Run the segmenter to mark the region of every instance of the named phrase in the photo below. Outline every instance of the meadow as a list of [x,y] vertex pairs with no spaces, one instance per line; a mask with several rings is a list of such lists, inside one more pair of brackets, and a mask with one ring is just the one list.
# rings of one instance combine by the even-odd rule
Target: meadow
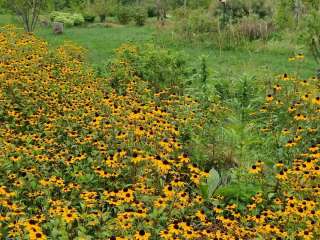
[[[105,240],[117,240],[226,239],[315,240],[320,238],[320,123],[320,89],[316,55],[307,44],[296,39],[290,28],[274,31],[269,39],[246,40],[244,44],[222,49],[210,43],[218,38],[211,28],[216,18],[211,18],[207,25],[208,14],[199,17],[199,1],[195,10],[190,5],[190,16],[184,7],[182,13],[172,4],[172,12],[191,25],[185,28],[181,20],[170,17],[164,25],[155,18],[141,18],[140,6],[133,15],[136,22],[120,23],[128,14],[128,5],[118,10],[119,17],[106,17],[107,26],[99,23],[84,23],[64,28],[64,34],[54,35],[51,27],[38,26],[32,34],[25,31],[13,15],[0,15],[0,239]],[[176,27],[188,36],[190,28],[200,29],[198,33],[191,33],[192,41],[185,41],[173,31]],[[73,12],[69,13],[53,12],[55,16],[61,15],[60,21],[70,24],[68,17]],[[239,26],[234,22],[224,28],[225,33],[229,34],[228,27]]]
[[[115,50],[124,43],[133,43],[138,44],[151,43],[155,43],[173,50],[174,51],[181,51],[186,53],[189,57],[191,61],[198,60],[199,57],[203,55],[207,56],[208,65],[216,78],[236,78],[243,73],[260,76],[264,73],[269,71],[278,74],[297,71],[295,67],[287,61],[289,57],[293,55],[300,50],[308,55],[306,59],[303,69],[301,69],[301,74],[307,76],[315,73],[316,65],[311,56],[304,47],[278,41],[263,44],[257,43],[257,47],[245,49],[221,50],[215,48],[202,46],[201,44],[197,46],[176,44],[170,37],[164,37],[159,34],[159,29],[152,24],[143,27],[132,25],[120,26],[111,28],[101,27],[80,27],[67,29],[63,35],[53,35],[51,28],[38,27],[36,34],[47,41],[52,48],[59,46],[65,41],[70,41],[80,45],[86,49],[88,61],[93,65],[97,67],[101,67],[114,56]],[[17,21],[11,15],[2,15],[0,18],[0,25],[11,24],[17,24]]]

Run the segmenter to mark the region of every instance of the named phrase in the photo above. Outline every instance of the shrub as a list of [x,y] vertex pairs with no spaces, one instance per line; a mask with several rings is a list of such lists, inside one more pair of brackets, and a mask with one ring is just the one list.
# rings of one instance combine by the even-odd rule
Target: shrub
[[124,25],[129,23],[130,22],[132,17],[131,10],[129,7],[123,7],[125,6],[118,8],[117,16],[118,20],[121,24],[125,24]]
[[116,17],[117,15],[118,7],[118,3],[117,5],[116,1],[108,1],[107,7],[106,9],[108,16],[112,17]]
[[96,16],[99,16],[100,20],[100,22],[104,22],[106,18],[107,10],[107,5],[106,0],[95,0],[91,7],[93,12],[94,12]]
[[0,0],[0,14],[5,14],[7,12],[6,5],[6,1],[2,0]]
[[126,44],[117,49],[116,57],[109,64],[107,68],[111,74],[111,81],[113,88],[120,89],[133,79],[138,78],[147,82],[151,88],[152,88],[156,91],[165,87],[182,86],[189,73],[186,60],[182,53],[175,53],[163,48],[150,44],[139,47],[134,45],[128,45]]
[[143,8],[138,8],[134,10],[136,11],[135,12],[133,16],[135,21],[136,25],[140,26],[144,26],[146,22],[147,18],[147,13],[145,9]]
[[187,64],[185,56],[181,53],[177,52],[172,52],[167,49],[158,47],[150,44],[151,45],[146,45],[140,48],[140,52],[138,52],[138,58],[137,71],[138,75],[143,79],[148,80],[153,87],[158,88],[166,87],[171,86],[182,86],[185,79],[187,78],[188,72]]
[[252,13],[256,15],[260,18],[272,17],[272,5],[271,1],[261,0],[255,0],[251,2],[250,7],[250,13]]
[[292,5],[287,3],[287,1],[283,0],[279,0],[276,6],[275,16],[274,14],[274,20],[276,24],[277,27],[281,29],[287,28],[291,28],[292,27],[294,22],[294,18],[292,12]]
[[302,40],[307,46],[317,62],[320,63],[320,22],[319,20],[320,16],[320,12],[316,10],[312,10],[304,19],[302,26],[300,37]]
[[147,14],[149,18],[156,17],[157,15],[157,8],[155,6],[151,5],[147,7]]
[[95,18],[96,16],[90,13],[86,13],[85,12],[84,17],[85,22],[89,23],[93,23],[95,20]]
[[270,1],[260,0],[242,1],[244,0],[234,0],[230,1],[225,1],[225,4],[221,3],[216,3],[214,7],[211,7],[214,15],[218,16],[223,25],[225,25],[231,22],[233,23],[238,21],[240,19],[251,14],[255,14],[256,15],[260,17],[258,18],[264,18],[272,15],[271,6],[272,6]]
[[59,16],[61,13],[62,12],[54,11],[50,13],[49,17],[51,21],[51,22],[55,21],[55,18]]
[[187,12],[185,11],[178,11],[176,17],[177,15],[177,20],[175,26],[175,31],[178,35],[186,40],[203,40],[208,39],[209,36],[217,32],[218,32],[218,23],[217,19],[208,16],[206,12],[202,10],[192,10]]
[[84,17],[80,14],[76,14],[78,13],[74,14],[71,16],[74,21],[74,25],[76,26],[81,25],[85,22]]
[[69,27],[72,26],[77,26],[83,24],[85,20],[84,21],[84,17],[81,14],[75,13],[74,14],[55,11],[50,14],[50,20],[53,22],[60,22]]
[[193,10],[188,10],[184,8],[180,7],[182,8],[179,8],[175,9],[173,13],[174,13],[175,19],[176,20],[180,20],[185,18],[190,15],[190,14],[192,11]]
[[64,24],[64,26],[69,27],[74,26],[74,20],[71,18],[65,17],[67,16],[59,15],[61,16],[57,16],[54,20],[54,22],[59,22]]

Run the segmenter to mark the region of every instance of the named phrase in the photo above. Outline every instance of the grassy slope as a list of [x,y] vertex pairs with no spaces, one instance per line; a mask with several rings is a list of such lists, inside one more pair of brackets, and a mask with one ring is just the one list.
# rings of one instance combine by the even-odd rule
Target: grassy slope
[[[200,47],[180,46],[174,46],[169,43],[165,44],[174,50],[182,50],[188,53],[193,61],[198,59],[199,55],[208,55],[208,65],[214,74],[215,78],[236,78],[244,73],[261,77],[273,73],[277,73],[292,72],[296,70],[295,66],[287,61],[288,57],[292,54],[290,48],[273,47],[265,48],[259,51],[240,50],[228,51],[221,51],[218,49]],[[84,28],[67,28],[64,34],[59,36],[55,36],[50,29],[38,28],[37,34],[47,40],[53,46],[57,46],[67,40],[75,42],[88,49],[88,55],[89,61],[95,65],[103,66],[106,60],[112,56],[115,49],[123,43],[130,42],[137,43],[152,42],[155,35],[155,31],[153,27],[149,26],[145,27],[125,26],[126,27],[104,28],[100,27]],[[314,69],[316,69],[316,65],[312,57],[308,57],[302,70],[303,75],[307,76],[314,73]],[[12,22],[12,17],[2,15],[0,18],[0,26]]]

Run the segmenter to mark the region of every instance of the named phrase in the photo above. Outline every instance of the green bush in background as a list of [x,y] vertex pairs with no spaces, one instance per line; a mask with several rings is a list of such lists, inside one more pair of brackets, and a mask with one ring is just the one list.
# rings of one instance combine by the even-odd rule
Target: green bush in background
[[139,7],[135,9],[133,16],[135,22],[137,26],[144,26],[146,22],[148,16],[147,13],[146,9],[142,7]]
[[190,73],[185,56],[181,52],[176,52],[150,44],[146,44],[140,47],[135,45],[127,44],[123,44],[117,51],[115,58],[107,65],[107,69],[110,74],[111,84],[116,90],[121,91],[123,86],[129,82],[137,78],[147,82],[150,87],[156,91],[161,89],[182,86]]
[[4,0],[0,0],[0,14],[5,14],[6,12],[6,2]]
[[226,25],[230,23],[234,23],[238,21],[238,20],[242,18],[253,14],[258,16],[260,18],[272,17],[272,10],[273,4],[272,0],[233,0],[231,1],[225,1],[225,3],[217,1],[211,5],[210,10],[213,15],[217,16],[220,20],[222,25]]
[[288,1],[286,0],[280,0],[277,2],[276,9],[273,19],[276,24],[276,25],[279,30],[287,28],[292,28],[294,24],[294,17],[292,11],[293,7],[292,4],[288,4]]
[[152,5],[148,5],[147,7],[147,11],[148,17],[152,18],[150,17],[156,17],[157,15],[157,10],[156,6]]
[[314,9],[305,17],[301,27],[300,33],[300,37],[302,41],[303,42],[308,46],[311,52],[318,64],[320,64],[320,15],[320,11]]
[[74,15],[73,13],[71,17],[74,21],[74,25],[77,26],[82,25],[85,21],[83,16],[81,15],[83,14],[76,13]]
[[53,22],[60,22],[64,24],[65,26],[69,27],[74,26],[78,26],[84,23],[85,21],[84,16],[83,18],[82,14],[76,13],[68,13],[55,11],[50,14],[50,20]]
[[85,13],[84,16],[84,18],[85,22],[89,23],[93,23],[95,21],[95,17],[97,17],[93,14],[89,13]]
[[117,18],[120,23],[126,25],[124,24],[128,24],[131,21],[132,17],[131,8],[129,7],[123,6],[119,8],[117,14]]
[[64,26],[69,27],[74,26],[74,20],[70,18],[68,18],[64,16],[57,16],[54,20],[54,22],[59,22],[64,24]]
[[95,0],[91,7],[93,12],[96,16],[99,16],[100,20],[100,22],[104,22],[106,18],[107,12],[107,4],[106,0]]
[[209,36],[218,32],[219,30],[219,24],[216,18],[210,16],[203,10],[189,10],[187,11],[183,9],[179,9],[176,13],[176,19],[174,28],[174,32],[179,36],[187,40],[196,41],[202,41],[209,38]]

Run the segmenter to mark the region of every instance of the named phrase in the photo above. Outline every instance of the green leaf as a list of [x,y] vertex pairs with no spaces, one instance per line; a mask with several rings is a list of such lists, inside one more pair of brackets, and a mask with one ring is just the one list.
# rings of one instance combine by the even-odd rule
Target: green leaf
[[204,199],[208,199],[208,184],[207,184],[203,182],[201,182],[200,185],[200,189],[202,196]]
[[30,182],[30,185],[32,190],[36,190],[38,185],[36,181],[35,182],[34,180]]
[[220,183],[220,176],[218,172],[213,168],[212,168],[209,173],[209,175],[207,181],[207,189],[208,197],[209,199],[218,187]]
[[200,185],[200,190],[202,195],[204,199],[208,200],[213,194],[218,187],[221,181],[221,179],[219,174],[213,167],[209,172],[208,178],[207,178],[206,182],[201,182]]

